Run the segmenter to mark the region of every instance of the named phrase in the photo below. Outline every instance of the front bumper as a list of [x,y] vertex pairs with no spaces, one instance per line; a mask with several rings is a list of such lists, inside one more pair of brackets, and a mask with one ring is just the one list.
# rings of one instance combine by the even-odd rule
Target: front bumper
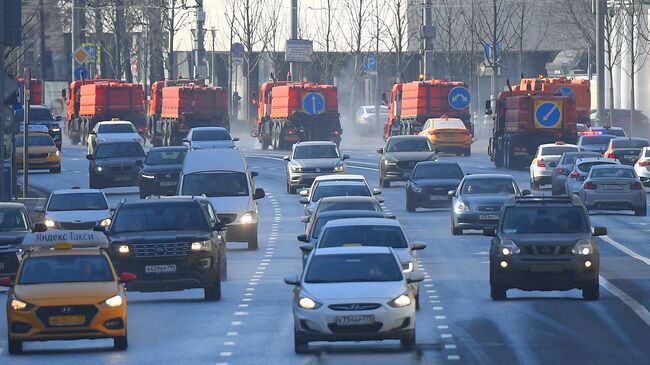
[[417,207],[430,208],[434,208],[451,207],[451,197],[447,196],[447,191],[443,191],[444,195],[432,194],[428,193],[424,187],[421,193],[415,192],[412,188],[406,187],[406,194],[407,200],[411,201],[411,204]]
[[227,225],[227,231],[226,236],[228,242],[248,242],[253,240],[257,238],[258,223],[256,221],[255,223],[241,224],[235,223]]
[[453,224],[456,228],[465,229],[483,230],[485,228],[497,227],[502,212],[477,212],[472,211],[468,212],[464,212],[460,213],[452,212],[452,220]]
[[128,173],[113,173],[107,170],[104,172],[94,172],[90,173],[94,176],[96,182],[103,186],[108,187],[118,187],[137,186],[138,184],[139,173],[136,171]]
[[139,183],[138,183],[140,195],[143,196],[168,196],[175,195],[177,191],[178,182],[174,182],[164,181],[158,181],[158,179],[149,179],[139,178]]
[[545,168],[534,168],[533,171],[533,179],[535,183],[544,184],[551,184],[552,182],[551,180],[553,171]]
[[[599,267],[599,258],[595,255],[582,256],[578,255],[564,255],[554,259],[542,259],[538,256],[520,255],[505,256],[501,255],[491,255],[490,260],[490,284],[510,289],[519,289],[528,291],[537,290],[543,291],[581,289],[588,287],[598,281]],[[509,264],[505,269],[501,267],[502,260]],[[591,265],[588,269],[584,266],[586,261],[590,261]]]
[[289,182],[292,187],[298,187],[309,188],[312,184],[315,179],[320,176],[338,174],[345,174],[346,172],[345,170],[340,172],[334,172],[330,170],[319,172],[289,172]]
[[386,165],[383,169],[383,174],[382,178],[386,181],[406,181],[411,174],[413,170],[411,169],[403,169],[395,165]]
[[[61,162],[60,157],[49,157],[47,158],[30,158],[28,161],[28,169],[61,169]],[[23,159],[17,156],[16,160],[16,164],[19,170],[22,170],[23,166]]]
[[588,209],[619,210],[634,210],[646,206],[646,195],[645,188],[637,191],[626,193],[605,193],[589,192],[584,190],[580,191],[580,197],[587,208]]

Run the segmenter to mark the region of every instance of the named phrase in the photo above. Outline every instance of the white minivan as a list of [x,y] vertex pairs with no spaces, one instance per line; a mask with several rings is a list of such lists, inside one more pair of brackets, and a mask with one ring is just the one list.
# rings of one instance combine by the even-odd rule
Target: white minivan
[[204,195],[210,199],[221,221],[228,224],[227,229],[227,242],[247,242],[249,250],[258,249],[258,206],[256,200],[263,198],[266,194],[262,188],[255,188],[253,180],[257,173],[248,171],[247,163],[240,149],[200,149],[188,151],[184,160],[182,172],[179,180],[178,195]]

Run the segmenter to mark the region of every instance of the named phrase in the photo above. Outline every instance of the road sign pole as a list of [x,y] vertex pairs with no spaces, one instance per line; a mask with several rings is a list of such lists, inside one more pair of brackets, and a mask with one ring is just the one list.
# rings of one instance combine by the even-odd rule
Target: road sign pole
[[[291,0],[291,39],[298,39],[298,0]],[[294,62],[290,62],[290,71],[292,78],[292,80],[296,80],[298,75],[297,74],[297,64]]]
[[28,183],[29,169],[28,171],[29,163],[28,137],[29,135],[29,118],[31,86],[31,72],[29,67],[25,67],[23,74],[24,76],[23,87],[24,91],[23,116],[24,116],[23,149],[23,198],[28,198],[28,194],[29,188]]

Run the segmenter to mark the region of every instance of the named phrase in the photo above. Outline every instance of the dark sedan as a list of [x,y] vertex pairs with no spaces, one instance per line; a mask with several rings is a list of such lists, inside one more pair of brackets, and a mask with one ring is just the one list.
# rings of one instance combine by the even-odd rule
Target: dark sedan
[[406,181],[417,163],[424,161],[433,161],[437,160],[437,155],[426,136],[404,135],[390,137],[387,141],[385,148],[380,148],[376,151],[381,155],[379,161],[379,183],[383,188],[390,187],[391,181]]
[[413,213],[419,207],[429,208],[448,207],[451,202],[451,197],[447,194],[451,190],[456,190],[464,175],[458,163],[452,162],[427,161],[418,163],[408,181],[406,187],[406,210]]
[[113,187],[138,186],[139,173],[143,165],[143,161],[145,157],[145,153],[138,141],[100,141],[94,149],[92,154],[86,155],[89,162],[89,184],[91,189],[100,189],[108,187]]
[[184,157],[187,151],[187,147],[183,146],[172,146],[168,147],[159,147],[151,149],[147,154],[144,164],[139,176],[139,183],[140,199],[153,195],[162,196],[175,194],[177,189],[179,175],[182,169]]
[[638,159],[642,148],[650,146],[648,140],[644,138],[618,137],[610,140],[607,150],[604,154],[604,157],[609,158],[618,159],[622,164],[629,165],[634,165]]
[[0,204],[0,277],[7,276],[14,277],[18,269],[19,263],[17,254],[24,237],[32,228],[32,222],[25,206],[21,203],[12,203],[4,202]]

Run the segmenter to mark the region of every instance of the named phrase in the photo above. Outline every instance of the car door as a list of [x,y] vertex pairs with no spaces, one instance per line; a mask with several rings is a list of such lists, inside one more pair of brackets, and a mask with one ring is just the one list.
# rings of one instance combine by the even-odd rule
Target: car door
[[[215,231],[213,229],[211,233],[213,243],[217,246],[220,258],[225,260],[226,254],[226,245],[225,245],[227,241],[226,230]],[[208,216],[210,223],[211,228],[215,226],[215,224],[219,222],[218,216],[217,215],[212,204],[208,201],[200,201],[205,210]]]

